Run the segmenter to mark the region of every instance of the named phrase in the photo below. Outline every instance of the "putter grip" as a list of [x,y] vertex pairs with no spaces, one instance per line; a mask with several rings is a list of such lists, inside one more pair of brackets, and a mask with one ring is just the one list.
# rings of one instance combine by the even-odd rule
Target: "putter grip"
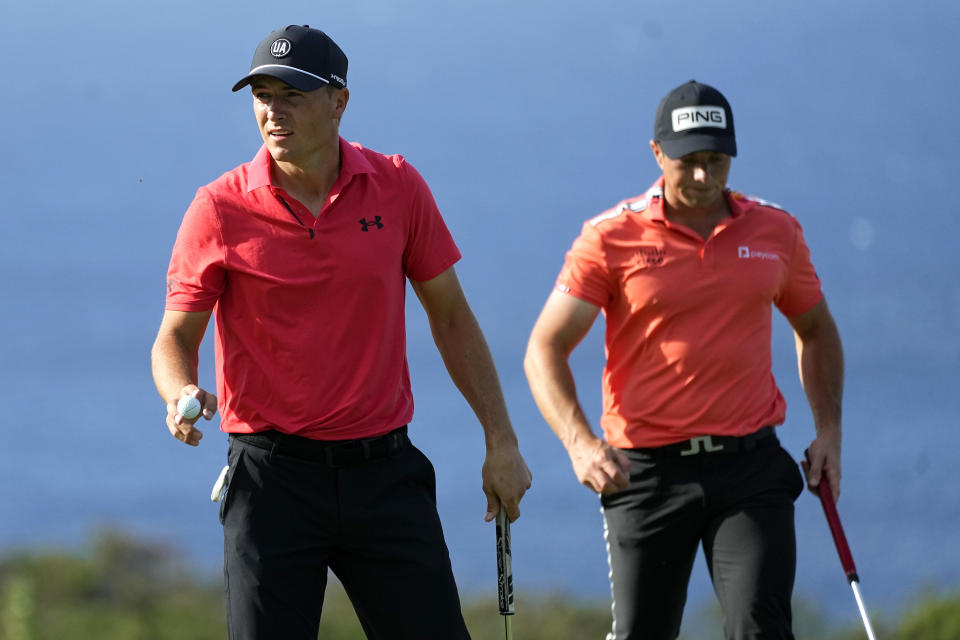
[[840,559],[843,569],[849,582],[859,581],[857,572],[833,498],[829,483],[824,474],[818,486],[819,497]]
[[514,614],[514,599],[511,544],[510,535],[510,524],[502,505],[496,520],[496,538],[498,582],[498,601],[499,613],[505,616]]

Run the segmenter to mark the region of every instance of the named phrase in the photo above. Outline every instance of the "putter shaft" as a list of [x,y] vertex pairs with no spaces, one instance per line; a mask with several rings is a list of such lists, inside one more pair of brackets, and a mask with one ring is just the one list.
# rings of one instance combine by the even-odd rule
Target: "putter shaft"
[[850,582],[859,611],[864,625],[868,640],[876,640],[876,638],[870,621],[858,587],[858,582],[854,580]]

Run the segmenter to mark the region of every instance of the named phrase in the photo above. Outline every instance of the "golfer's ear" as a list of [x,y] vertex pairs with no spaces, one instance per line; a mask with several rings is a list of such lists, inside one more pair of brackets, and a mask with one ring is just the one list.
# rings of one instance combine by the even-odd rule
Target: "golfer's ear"
[[651,150],[658,165],[662,171],[663,167],[663,162],[662,157],[663,151],[659,144],[655,140],[650,140],[649,143]]
[[345,88],[334,90],[333,95],[335,103],[335,117],[342,117],[349,100],[349,89]]

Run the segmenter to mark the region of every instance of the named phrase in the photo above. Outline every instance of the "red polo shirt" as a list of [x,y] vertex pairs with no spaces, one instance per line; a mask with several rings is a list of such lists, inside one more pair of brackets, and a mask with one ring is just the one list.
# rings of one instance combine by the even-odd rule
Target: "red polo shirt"
[[655,447],[706,434],[743,435],[784,421],[786,406],[771,371],[771,305],[789,317],[808,311],[823,297],[798,221],[787,213],[762,201],[731,192],[725,193],[732,215],[719,223],[706,241],[693,230],[667,221],[663,215],[662,177],[645,195],[627,200],[587,222],[569,252],[556,288],[603,308],[606,320],[606,365],[603,377],[603,413],[601,422],[607,442],[622,448]]
[[180,226],[169,267],[166,309],[184,311],[215,310],[217,387],[222,430],[229,432],[252,432],[271,428],[308,437],[335,440],[379,435],[411,421],[413,401],[405,352],[405,280],[432,280],[461,258],[423,177],[399,155],[386,156],[340,139],[341,171],[318,218],[271,181],[271,157],[264,146],[254,159],[199,189]]

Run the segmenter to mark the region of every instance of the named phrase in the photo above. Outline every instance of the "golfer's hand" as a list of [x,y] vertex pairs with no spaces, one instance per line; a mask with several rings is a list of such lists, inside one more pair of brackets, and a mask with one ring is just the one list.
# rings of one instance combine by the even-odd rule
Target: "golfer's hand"
[[487,500],[487,508],[484,518],[486,522],[492,521],[497,515],[500,509],[504,509],[510,522],[517,520],[520,515],[519,504],[526,491],[531,487],[532,475],[516,445],[511,444],[488,448],[482,468],[482,488]]
[[807,485],[810,491],[817,495],[819,482],[828,481],[835,502],[839,499],[840,493],[841,469],[841,445],[839,436],[829,433],[818,435],[811,443],[805,452],[805,459],[801,463],[806,477]]
[[[166,405],[167,410],[166,423],[169,431],[174,437],[188,445],[197,446],[204,434],[194,426],[201,416],[207,420],[212,419],[217,409],[217,399],[214,394],[207,392],[192,383],[183,387],[180,394],[168,401]],[[177,403],[182,395],[192,395],[198,398],[202,407],[202,413],[194,419],[186,419],[180,415],[177,409]]]
[[599,494],[613,493],[626,489],[629,484],[630,463],[628,458],[619,450],[599,438],[581,441],[570,447],[569,453],[574,471],[578,480],[584,485]]

